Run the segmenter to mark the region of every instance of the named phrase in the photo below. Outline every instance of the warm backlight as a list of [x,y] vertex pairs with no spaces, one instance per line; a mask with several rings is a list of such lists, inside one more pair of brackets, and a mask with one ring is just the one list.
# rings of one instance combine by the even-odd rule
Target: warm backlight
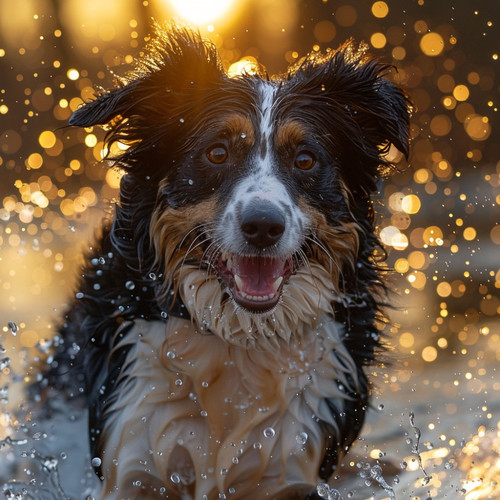
[[182,19],[196,24],[209,23],[218,19],[227,13],[231,5],[235,3],[235,0],[168,0],[177,13]]

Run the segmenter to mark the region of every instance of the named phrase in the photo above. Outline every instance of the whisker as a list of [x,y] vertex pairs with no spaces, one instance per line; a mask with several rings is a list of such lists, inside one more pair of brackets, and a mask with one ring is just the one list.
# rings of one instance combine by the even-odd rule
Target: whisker
[[310,241],[327,256],[331,264],[333,264],[337,270],[340,278],[344,281],[343,272],[339,264],[328,249],[323,244],[314,234],[313,234],[305,238]]

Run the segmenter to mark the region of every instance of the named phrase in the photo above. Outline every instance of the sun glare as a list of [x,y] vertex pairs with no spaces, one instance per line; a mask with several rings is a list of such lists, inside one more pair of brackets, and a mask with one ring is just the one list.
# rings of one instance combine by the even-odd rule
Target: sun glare
[[235,3],[235,0],[168,0],[177,13],[183,20],[198,24],[209,23],[214,21],[226,14],[230,6]]

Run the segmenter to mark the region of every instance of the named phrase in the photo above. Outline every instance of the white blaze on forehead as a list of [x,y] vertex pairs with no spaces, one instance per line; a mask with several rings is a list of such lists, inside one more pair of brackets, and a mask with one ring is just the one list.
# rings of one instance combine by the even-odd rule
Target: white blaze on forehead
[[275,102],[275,96],[276,88],[272,83],[263,81],[260,86],[259,90],[260,104],[260,119],[259,124],[260,140],[259,142],[261,158],[259,165],[261,171],[269,171],[272,166],[272,143],[271,141],[274,127],[273,118],[273,106]]

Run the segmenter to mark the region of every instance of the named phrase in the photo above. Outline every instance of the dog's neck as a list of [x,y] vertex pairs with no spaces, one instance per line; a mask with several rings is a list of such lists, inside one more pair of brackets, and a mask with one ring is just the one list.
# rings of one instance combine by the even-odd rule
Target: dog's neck
[[179,290],[180,296],[192,319],[202,333],[215,334],[227,343],[250,349],[276,353],[285,351],[310,342],[316,343],[315,333],[322,326],[322,322],[334,320],[334,316],[332,304],[335,299],[335,290],[330,277],[325,269],[317,264],[311,263],[308,267],[302,268],[290,278],[290,282],[285,288],[280,302],[274,311],[264,314],[251,314],[235,305],[221,286],[217,277],[193,266],[182,266],[175,281],[182,284]]

